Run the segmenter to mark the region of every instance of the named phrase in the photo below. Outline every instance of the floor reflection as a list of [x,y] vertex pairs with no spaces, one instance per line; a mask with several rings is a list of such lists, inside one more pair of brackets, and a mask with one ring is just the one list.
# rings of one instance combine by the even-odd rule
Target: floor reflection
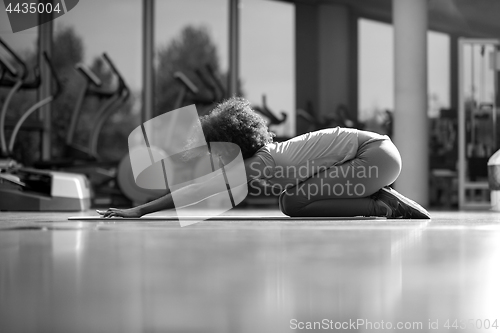
[[[294,332],[292,323],[323,322],[331,319],[333,324],[361,320],[372,324],[421,323],[422,329],[408,329],[404,331],[428,331],[429,324],[439,321],[439,327],[432,332],[448,332],[444,325],[446,320],[499,319],[500,228],[446,228],[434,220],[430,222],[384,223],[365,222],[361,223],[271,224],[267,226],[247,224],[228,226],[204,224],[191,228],[131,225],[103,228],[97,224],[79,223],[66,224],[66,228],[11,229],[0,232],[0,332],[228,332]],[[365,325],[349,331],[366,332],[370,331],[391,332],[398,329],[375,329]],[[468,327],[467,332],[480,331]]]

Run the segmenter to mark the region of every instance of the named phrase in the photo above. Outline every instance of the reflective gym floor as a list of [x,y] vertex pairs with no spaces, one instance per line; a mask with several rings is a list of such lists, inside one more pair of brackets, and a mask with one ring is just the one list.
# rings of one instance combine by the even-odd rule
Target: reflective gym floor
[[[0,213],[0,332],[116,332],[233,333],[246,332],[271,333],[305,331],[384,332],[487,332],[500,330],[500,212],[433,212],[433,220],[293,221],[206,221],[181,229],[177,222],[67,221],[68,213]],[[275,210],[232,210],[231,215],[281,215]]]

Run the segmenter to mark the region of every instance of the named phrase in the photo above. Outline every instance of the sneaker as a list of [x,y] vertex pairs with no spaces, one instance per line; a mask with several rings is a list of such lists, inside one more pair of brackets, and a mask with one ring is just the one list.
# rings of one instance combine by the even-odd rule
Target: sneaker
[[399,193],[390,187],[386,186],[381,189],[372,196],[378,203],[387,208],[387,217],[390,218],[415,219],[430,219],[431,217],[427,210],[425,209],[417,203]]

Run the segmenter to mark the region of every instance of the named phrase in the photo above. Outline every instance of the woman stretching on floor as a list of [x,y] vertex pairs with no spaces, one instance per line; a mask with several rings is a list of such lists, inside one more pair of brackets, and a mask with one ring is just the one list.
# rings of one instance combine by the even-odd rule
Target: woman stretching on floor
[[[401,170],[402,162],[399,152],[389,137],[366,131],[336,127],[300,135],[285,142],[273,143],[273,134],[269,132],[264,120],[252,110],[248,101],[240,98],[231,98],[218,105],[213,111],[200,119],[206,142],[232,142],[240,147],[243,158],[248,182],[256,180],[275,186],[279,186],[280,192],[279,203],[281,211],[285,214],[294,217],[341,217],[364,216],[384,216],[388,218],[430,219],[429,213],[417,203],[400,194],[388,186],[396,180]],[[97,211],[104,217],[137,217],[157,211],[175,208],[171,193],[143,205],[127,209],[119,209],[111,208],[105,211]]]

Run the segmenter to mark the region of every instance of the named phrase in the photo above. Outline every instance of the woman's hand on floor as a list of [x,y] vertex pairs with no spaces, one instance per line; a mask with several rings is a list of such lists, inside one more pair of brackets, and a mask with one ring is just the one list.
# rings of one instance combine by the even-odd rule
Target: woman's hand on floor
[[110,208],[105,211],[101,210],[96,210],[102,217],[107,218],[115,217],[132,218],[137,218],[142,216],[139,211],[138,209],[134,208],[126,209],[122,209]]

